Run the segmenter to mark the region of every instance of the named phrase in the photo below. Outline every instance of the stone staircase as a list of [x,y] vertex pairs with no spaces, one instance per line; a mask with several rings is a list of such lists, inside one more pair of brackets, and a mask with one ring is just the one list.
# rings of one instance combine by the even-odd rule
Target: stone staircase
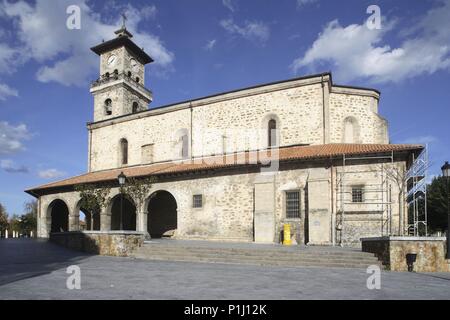
[[280,245],[262,245],[247,243],[220,243],[200,241],[165,240],[153,240],[147,242],[133,253],[133,258],[153,260],[232,264],[241,264],[280,267],[307,267],[366,268],[371,265],[377,265],[381,267],[381,264],[373,254],[362,252],[358,249],[354,248],[299,246],[285,247]]

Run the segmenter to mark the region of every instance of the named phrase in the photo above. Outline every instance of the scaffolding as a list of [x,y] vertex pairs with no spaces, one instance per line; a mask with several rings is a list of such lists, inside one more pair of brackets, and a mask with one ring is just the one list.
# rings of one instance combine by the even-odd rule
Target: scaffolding
[[[332,235],[334,244],[336,240],[343,247],[347,233],[347,221],[364,221],[379,222],[381,236],[392,235],[392,185],[387,170],[389,165],[394,164],[394,153],[391,151],[389,155],[375,156],[355,156],[343,155],[342,160],[342,168],[341,172],[337,172],[336,198],[336,225],[334,229],[336,233]],[[363,179],[366,179],[361,185],[362,198],[361,201],[355,201],[354,196],[354,189],[358,187],[358,182]],[[362,219],[355,218],[356,213],[362,213],[373,217],[366,217]],[[372,178],[367,181],[367,176]],[[365,164],[365,166],[359,166],[359,164]],[[358,169],[353,168],[356,164]]]
[[405,182],[407,187],[406,200],[408,212],[408,235],[413,236],[428,236],[427,195],[427,173],[429,165],[428,154],[428,149],[426,146],[416,159],[414,153],[413,155],[412,163],[405,176]]

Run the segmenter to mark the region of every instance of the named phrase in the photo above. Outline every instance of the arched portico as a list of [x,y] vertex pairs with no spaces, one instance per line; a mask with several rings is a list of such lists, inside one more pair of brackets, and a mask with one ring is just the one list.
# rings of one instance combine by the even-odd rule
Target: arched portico
[[117,194],[111,201],[111,230],[121,230],[136,231],[136,207],[133,201],[127,195]]
[[151,194],[149,198],[147,207],[148,211],[147,228],[151,238],[155,238],[168,237],[172,236],[177,227],[177,203],[175,197],[169,192],[162,189]]
[[81,207],[79,211],[83,213],[85,216],[86,230],[90,231],[91,230],[100,230],[100,213],[98,212],[92,212]]
[[51,202],[48,207],[47,212],[47,216],[50,217],[50,232],[65,232],[69,231],[69,208],[63,200],[57,199]]

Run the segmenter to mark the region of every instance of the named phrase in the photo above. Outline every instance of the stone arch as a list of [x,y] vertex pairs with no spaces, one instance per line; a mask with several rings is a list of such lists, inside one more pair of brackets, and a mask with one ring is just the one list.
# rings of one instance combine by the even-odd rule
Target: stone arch
[[112,100],[109,98],[107,98],[104,102],[104,107],[105,115],[112,115]]
[[57,232],[65,232],[69,231],[69,207],[66,202],[60,199],[55,199],[48,205],[47,210],[47,215],[50,219],[50,233]]
[[262,121],[262,137],[261,141],[263,142],[261,148],[268,148],[280,146],[281,123],[279,118],[276,114],[272,113],[265,116]]
[[[100,221],[101,214],[100,213],[100,207],[98,207],[98,209],[93,212],[92,211],[82,207],[80,201],[76,205],[74,213],[75,212],[79,214],[81,211],[85,216],[86,230],[90,231],[94,230],[95,231],[99,231],[101,226]],[[81,228],[81,219],[79,223],[80,225],[80,230]]]
[[135,101],[132,103],[132,113],[137,113],[139,110],[139,103]]
[[178,225],[178,215],[177,211],[178,207],[177,200],[173,194],[165,190],[159,190],[152,193],[146,201],[146,205],[148,213],[147,222],[147,228],[148,232],[152,238],[171,237],[174,235]]
[[111,230],[121,230],[136,231],[136,217],[137,211],[136,206],[132,198],[126,194],[119,193],[112,198],[110,203],[108,209],[111,215]]
[[360,139],[359,134],[360,136],[360,128],[358,122],[355,117],[351,116],[344,118],[343,127],[343,143],[348,143],[350,144],[359,143]]

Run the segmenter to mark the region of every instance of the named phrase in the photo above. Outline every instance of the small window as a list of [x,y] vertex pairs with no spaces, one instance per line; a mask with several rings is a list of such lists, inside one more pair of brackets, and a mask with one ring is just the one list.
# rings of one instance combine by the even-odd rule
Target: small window
[[108,79],[109,79],[110,75],[110,73],[108,72],[105,73],[105,78]]
[[139,83],[140,82],[140,78],[138,77],[136,77],[136,82]]
[[286,192],[286,218],[291,219],[296,219],[300,218],[300,192],[298,191],[290,191]]
[[202,195],[194,195],[193,198],[193,208],[202,208]]
[[108,115],[112,115],[112,100],[110,99],[106,99],[104,103],[105,115],[110,116]]
[[121,164],[124,165],[128,164],[128,142],[126,139],[122,139],[120,142],[121,156]]
[[130,78],[132,75],[131,71],[128,71],[127,76]]
[[277,144],[277,125],[276,120],[272,119],[268,121],[268,147],[275,147]]
[[361,186],[354,186],[356,187],[352,187],[352,202],[355,203],[362,203],[363,201],[363,192],[364,194],[363,187]]

